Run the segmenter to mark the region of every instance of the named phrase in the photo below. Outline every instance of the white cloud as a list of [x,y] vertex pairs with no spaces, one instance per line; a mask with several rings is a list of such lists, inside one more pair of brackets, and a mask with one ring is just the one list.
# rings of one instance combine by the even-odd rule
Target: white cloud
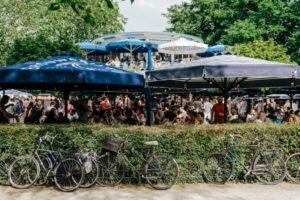
[[168,26],[167,19],[161,14],[166,12],[168,7],[174,4],[179,4],[183,2],[189,2],[192,0],[137,0],[131,5],[129,0],[119,0],[119,4],[121,13],[127,18],[127,23],[125,26],[125,31],[164,31]]

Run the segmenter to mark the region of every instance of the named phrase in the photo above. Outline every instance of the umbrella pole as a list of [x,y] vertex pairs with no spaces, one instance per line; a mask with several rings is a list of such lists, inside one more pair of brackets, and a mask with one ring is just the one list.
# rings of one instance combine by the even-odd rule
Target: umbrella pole
[[290,96],[290,108],[292,111],[293,99],[294,101],[293,96],[295,94],[292,93],[288,96]]
[[227,104],[228,96],[228,92],[225,92],[224,95],[224,122],[227,123],[228,119],[228,109]]
[[224,122],[227,123],[228,119],[227,121],[228,115],[228,109],[227,105],[228,95],[227,78],[225,78],[224,81]]
[[[151,126],[152,124],[152,119],[151,121],[152,117],[152,91],[150,87],[146,86],[146,107],[147,113],[146,124],[147,126]],[[152,69],[152,52],[151,45],[148,45],[148,56],[147,71],[151,71]]]
[[63,95],[65,106],[64,104],[65,108],[64,107],[65,110],[65,116],[67,119],[68,115],[68,107],[69,93],[68,91],[64,91]]
[[2,96],[6,95],[5,94],[5,90],[3,88],[2,93],[3,95]]

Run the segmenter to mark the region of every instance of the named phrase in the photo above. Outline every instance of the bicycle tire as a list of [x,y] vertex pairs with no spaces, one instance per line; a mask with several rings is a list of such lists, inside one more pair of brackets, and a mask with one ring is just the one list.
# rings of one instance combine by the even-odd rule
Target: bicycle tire
[[45,168],[42,167],[40,163],[39,166],[40,164],[40,173],[39,177],[36,182],[35,185],[40,186],[41,186],[47,183],[48,179],[48,176],[50,172],[51,170],[52,172],[53,166],[51,159],[45,155],[39,155],[40,158]]
[[[40,168],[39,164],[35,158],[31,156],[26,156],[22,157],[19,157],[14,160],[9,167],[8,174],[9,182],[12,187],[19,189],[26,189],[32,186],[37,180],[40,174]],[[18,173],[20,173],[19,177],[16,179],[17,172]],[[34,173],[30,175],[31,171],[32,172]],[[24,165],[25,166],[21,166],[19,165]],[[22,180],[22,182],[18,182],[21,181]],[[33,169],[30,168],[32,167]]]
[[8,167],[9,167],[5,160],[6,159],[0,158],[0,185],[9,185],[8,176]]
[[108,186],[113,187],[119,185],[123,180],[125,176],[125,163],[123,158],[117,155],[109,154],[99,158],[98,160],[99,168],[99,176],[97,182],[99,185],[104,186]]
[[[286,167],[285,162],[281,156],[280,156],[275,152],[272,151],[268,152],[268,151],[263,154],[257,156],[254,161],[253,166],[253,172],[258,180],[262,183],[268,185],[275,185],[283,181],[286,175]],[[279,167],[280,170],[280,173],[278,177],[277,173],[279,172],[274,172],[276,173],[275,175],[273,171],[274,167]],[[268,161],[272,158],[275,158],[280,165],[280,166],[277,165],[277,163],[271,163]],[[272,176],[268,178],[267,176],[268,174]]]
[[58,189],[64,192],[70,192],[74,191],[79,188],[84,178],[84,171],[82,166],[79,161],[72,158],[62,160],[55,168],[54,171],[54,182]]
[[205,159],[203,169],[203,175],[206,181],[210,183],[217,184],[224,184],[229,180],[230,180],[233,174],[234,165],[233,162],[230,162],[230,158],[225,154],[221,153],[215,153],[208,155]]
[[300,184],[300,151],[299,153],[295,153],[290,155],[286,160],[287,174],[286,174],[288,179],[294,183],[299,184]]
[[[145,166],[145,178],[148,184],[153,188],[157,190],[166,190],[172,187],[176,182],[179,175],[179,169],[178,165],[176,161],[172,156],[168,154],[163,154],[165,155],[160,155],[152,158],[149,163],[148,162]],[[171,170],[175,170],[173,171],[171,173]]]
[[91,170],[92,171],[88,172],[84,169],[84,178],[80,186],[82,188],[88,188],[93,186],[97,182],[99,174],[99,167],[97,161],[94,159],[91,160],[92,166]]

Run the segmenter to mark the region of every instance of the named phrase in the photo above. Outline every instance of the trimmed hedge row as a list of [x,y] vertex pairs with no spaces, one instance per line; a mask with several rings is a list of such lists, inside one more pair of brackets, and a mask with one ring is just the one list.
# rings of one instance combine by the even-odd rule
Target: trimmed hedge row
[[[180,175],[179,182],[186,183],[203,182],[201,170],[203,161],[207,154],[218,151],[223,151],[226,142],[233,142],[236,144],[256,144],[255,138],[265,139],[271,147],[275,147],[279,149],[282,154],[287,155],[288,153],[300,151],[300,125],[293,125],[287,124],[283,125],[265,124],[232,124],[228,125],[207,125],[185,126],[164,126],[142,127],[114,126],[86,125],[51,125],[47,126],[23,125],[0,125],[0,147],[2,150],[0,156],[5,156],[6,154],[23,155],[33,152],[36,142],[36,136],[41,133],[49,132],[51,134],[59,134],[53,148],[60,148],[65,154],[69,153],[74,145],[82,152],[93,150],[100,154],[102,144],[100,139],[108,135],[123,137],[130,135],[127,147],[136,146],[140,146],[144,141],[151,140],[158,140],[160,144],[159,150],[163,152],[170,152],[178,162],[181,171]],[[245,148],[238,148],[238,158],[243,164],[247,165],[251,157],[248,153],[251,153],[251,149]],[[243,181],[243,170],[242,166],[238,165],[235,174],[235,180]],[[233,133],[243,135],[243,138],[233,140],[229,135]],[[139,160],[133,155],[129,153],[128,157],[132,157],[132,161],[139,165]],[[129,173],[127,177],[130,177],[129,181],[135,180],[135,173]]]

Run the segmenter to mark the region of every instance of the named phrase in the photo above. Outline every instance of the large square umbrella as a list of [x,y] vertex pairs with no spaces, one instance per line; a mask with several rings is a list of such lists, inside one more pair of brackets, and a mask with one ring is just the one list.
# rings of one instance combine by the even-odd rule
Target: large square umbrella
[[[250,88],[273,87],[281,88],[282,87],[296,87],[300,86],[300,70],[299,66],[286,64],[275,62],[232,55],[220,55],[201,59],[187,63],[174,65],[168,68],[155,70],[146,72],[147,84],[152,87],[167,88],[184,88],[188,89],[193,88],[217,88],[221,90],[225,97],[225,103],[230,91],[235,88]],[[227,113],[225,105],[225,117]]]
[[87,90],[91,89],[96,90],[105,90],[107,89],[112,90],[124,88],[128,89],[135,88],[143,88],[144,84],[144,79],[143,75],[127,71],[122,69],[111,67],[103,63],[98,63],[78,57],[62,56],[57,56],[49,58],[38,60],[12,66],[0,67],[0,88],[7,88],[31,89],[52,90]]
[[[105,90],[136,89],[144,89],[144,79],[143,75],[120,69],[114,68],[102,63],[98,63],[77,57],[63,56],[56,56],[50,58],[38,60],[12,66],[4,67],[0,67],[0,88],[5,89],[13,88],[26,89],[55,90],[63,91],[64,93],[65,99],[68,99],[69,92],[75,90],[79,91],[82,90]],[[67,108],[66,104],[65,108]]]

